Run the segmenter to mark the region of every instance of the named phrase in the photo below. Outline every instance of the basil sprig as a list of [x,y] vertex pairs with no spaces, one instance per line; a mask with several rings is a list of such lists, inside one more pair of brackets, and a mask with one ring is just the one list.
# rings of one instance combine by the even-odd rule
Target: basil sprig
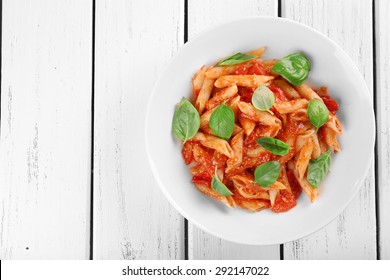
[[273,154],[282,156],[288,154],[290,150],[290,146],[284,142],[275,138],[268,137],[264,137],[262,138],[258,138],[256,142],[267,150]]
[[271,114],[273,113],[269,110],[273,105],[275,101],[274,93],[266,86],[264,85],[260,85],[254,92],[252,96],[252,103],[255,108],[262,111],[267,111],[271,113]]
[[310,62],[306,56],[300,53],[294,53],[285,57],[280,60],[273,66],[272,71],[279,74],[292,84],[296,86],[301,85],[306,79],[308,75],[311,68]]
[[313,99],[309,101],[308,106],[307,112],[308,114],[309,120],[316,128],[316,132],[318,132],[318,129],[328,121],[329,117],[329,111],[323,101],[318,99]]
[[261,186],[264,187],[268,187],[274,184],[277,179],[279,176],[280,171],[281,167],[279,162],[277,161],[269,161],[258,166],[255,171],[254,173],[255,177],[255,182]]
[[218,170],[215,170],[215,175],[213,176],[211,184],[213,190],[215,191],[222,196],[231,196],[232,194],[232,192],[222,183],[218,177],[217,173],[216,172]]
[[198,112],[194,106],[187,99],[183,97],[181,101],[174,114],[173,121],[173,131],[177,137],[185,142],[195,136],[200,126],[200,117]]
[[214,111],[211,115],[210,118],[209,124],[210,128],[214,135],[224,139],[227,140],[230,138],[233,132],[234,128],[234,113],[232,109],[228,106],[224,104],[220,104]]
[[237,53],[224,59],[217,64],[219,66],[224,66],[240,64],[253,59],[257,57],[256,56],[243,54],[244,53]]
[[307,175],[307,179],[313,188],[317,188],[320,183],[322,182],[329,171],[330,166],[331,152],[329,149],[328,151],[324,152],[321,156],[314,160],[311,160],[309,163]]

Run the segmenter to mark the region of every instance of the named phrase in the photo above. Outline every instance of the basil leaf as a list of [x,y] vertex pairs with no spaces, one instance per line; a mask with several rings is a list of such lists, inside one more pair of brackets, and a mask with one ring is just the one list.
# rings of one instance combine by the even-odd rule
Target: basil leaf
[[184,141],[191,139],[197,133],[200,126],[200,117],[198,112],[194,106],[187,99],[183,97],[181,101],[174,114],[173,121],[173,131],[178,138]]
[[288,154],[290,150],[290,146],[282,141],[274,138],[268,137],[264,137],[263,138],[259,138],[256,142],[270,152],[276,155],[278,155],[282,156]]
[[257,57],[256,56],[248,55],[241,53],[237,53],[233,55],[224,59],[217,64],[217,66],[223,66],[240,64],[253,59]]
[[275,101],[274,93],[266,86],[264,85],[260,85],[254,92],[252,96],[252,103],[255,108],[262,111],[267,111],[271,113],[271,114],[273,113],[269,110],[273,105]]
[[214,135],[215,135],[226,140],[228,140],[231,136],[233,132],[234,128],[234,113],[232,109],[228,106],[224,104],[220,104],[214,111],[211,115],[210,118],[209,124],[210,128]]
[[302,84],[306,79],[308,75],[311,68],[310,62],[306,56],[300,53],[294,53],[285,57],[280,60],[273,66],[272,71],[279,74],[292,84],[296,86]]
[[279,177],[280,169],[281,169],[280,164],[278,161],[269,161],[258,166],[255,171],[254,173],[255,177],[255,182],[262,186],[263,187],[268,187],[274,184],[278,177]]
[[331,152],[329,149],[327,152],[325,152],[319,157],[315,160],[311,160],[309,163],[307,175],[307,179],[310,184],[311,184],[313,188],[315,188],[322,182],[329,171],[330,166]]
[[222,196],[231,196],[232,194],[232,193],[220,180],[217,175],[218,174],[215,174],[212,179],[211,185],[213,190],[215,191]]
[[309,101],[307,111],[310,122],[316,127],[316,132],[318,132],[318,129],[328,121],[329,117],[329,111],[323,101],[318,99],[313,99]]

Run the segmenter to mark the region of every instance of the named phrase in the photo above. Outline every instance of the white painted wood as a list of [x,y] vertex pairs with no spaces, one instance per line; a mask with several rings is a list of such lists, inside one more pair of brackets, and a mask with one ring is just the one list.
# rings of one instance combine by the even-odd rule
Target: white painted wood
[[[190,0],[188,10],[188,24],[189,28],[188,33],[190,40],[198,33],[211,26],[220,23],[242,17],[260,15],[270,15],[277,16],[277,0],[257,0],[234,1],[235,0],[193,1]],[[279,259],[280,255],[280,249],[279,245],[271,246],[250,246],[238,244],[222,240],[204,232],[189,222],[189,259]]]
[[184,42],[184,1],[168,0],[127,1],[123,0],[113,1],[96,1],[96,5],[95,113],[94,178],[94,259],[184,259],[184,220],[174,209],[165,198],[155,182],[148,164],[144,144],[144,133],[145,111],[150,93],[155,82],[170,58]]
[[379,255],[381,259],[390,259],[390,241],[388,237],[390,236],[390,134],[390,83],[389,79],[390,71],[390,20],[389,16],[390,12],[390,1],[384,0],[378,0],[375,6],[376,28],[376,46],[377,100],[377,121],[378,125],[377,129],[378,157],[378,181],[379,223]]
[[[297,241],[285,244],[284,249],[284,259],[376,259],[375,186],[374,163],[371,168],[363,186],[356,198],[340,216],[325,228],[310,236]],[[373,55],[372,32],[372,0],[348,0],[340,1],[314,0],[294,0],[290,1],[283,1],[282,15],[313,27],[327,35],[342,47],[354,61],[364,76],[368,86],[371,91],[373,87]]]
[[66,1],[54,0],[21,1],[4,0],[2,22],[2,64],[1,107],[0,174],[0,259],[85,259],[89,257],[89,224],[90,220],[89,205],[90,198],[91,90],[92,2],[73,0]]

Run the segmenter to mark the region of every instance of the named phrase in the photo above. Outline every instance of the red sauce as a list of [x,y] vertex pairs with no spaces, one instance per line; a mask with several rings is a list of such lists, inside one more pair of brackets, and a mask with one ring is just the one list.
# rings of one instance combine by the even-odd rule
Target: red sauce
[[182,151],[182,156],[184,160],[187,165],[191,163],[193,159],[193,151],[192,153],[193,147],[193,143],[191,141],[187,141],[183,146]]
[[193,183],[198,184],[203,184],[209,186],[211,186],[211,182],[212,178],[209,173],[205,171],[199,174],[193,176],[192,181]]
[[245,101],[243,102],[251,103],[252,98],[254,90],[252,88],[246,87],[240,87],[239,85],[238,90],[238,94],[241,96],[240,101]]
[[325,97],[321,97],[324,103],[327,107],[329,111],[333,114],[336,114],[339,108],[339,106],[337,102],[333,99],[329,98],[331,97],[323,96]]
[[289,100],[286,96],[282,89],[279,87],[275,85],[271,85],[267,87],[273,92],[275,97],[275,101],[276,103],[281,102],[287,101]]
[[301,192],[301,187],[295,177],[291,171],[287,171],[287,174],[289,182],[291,187],[292,193],[291,193],[286,190],[280,190],[276,198],[273,206],[272,207],[272,211],[279,213],[280,212],[284,212],[288,211],[297,205],[297,200]]

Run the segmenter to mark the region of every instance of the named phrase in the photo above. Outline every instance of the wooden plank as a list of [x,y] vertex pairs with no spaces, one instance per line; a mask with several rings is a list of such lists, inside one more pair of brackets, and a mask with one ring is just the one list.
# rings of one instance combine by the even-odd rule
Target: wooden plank
[[67,1],[41,0],[32,2],[27,0],[14,1],[3,0],[2,38],[1,131],[0,154],[0,259],[85,259],[89,257],[90,187],[91,113],[92,1],[83,1],[71,0]]
[[[258,1],[254,0],[238,1],[231,0],[227,1],[217,0],[213,1],[189,1],[188,13],[189,39],[193,38],[196,34],[209,27],[218,23],[248,16],[263,15],[268,15],[277,16],[277,0],[262,0]],[[280,250],[279,245],[271,246],[248,246],[226,241],[206,233],[190,223],[189,224],[189,259],[279,259],[280,255]]]
[[[356,198],[340,216],[325,228],[310,236],[297,241],[285,244],[284,249],[284,259],[376,259],[375,193],[374,162],[365,181],[365,182]],[[327,1],[323,0],[295,0],[291,1],[283,1],[283,16],[311,26],[330,37],[346,51],[356,64],[362,73],[370,90],[373,90],[373,59],[372,28],[372,1],[366,0]]]
[[94,259],[184,259],[184,220],[170,205],[156,184],[148,165],[144,145],[144,128],[145,110],[149,96],[156,79],[160,74],[168,60],[184,42],[184,1],[169,0],[127,1],[123,0],[113,1],[97,1],[96,15],[95,106],[94,174]]
[[388,15],[390,14],[390,1],[380,0],[375,2],[376,32],[376,60],[377,86],[376,90],[377,96],[377,121],[378,125],[377,129],[378,155],[378,184],[379,222],[379,255],[381,259],[390,259],[390,241],[388,237],[390,234],[390,148],[390,139],[389,135],[390,131],[390,99],[389,95],[390,89],[389,77],[390,69],[390,19]]

